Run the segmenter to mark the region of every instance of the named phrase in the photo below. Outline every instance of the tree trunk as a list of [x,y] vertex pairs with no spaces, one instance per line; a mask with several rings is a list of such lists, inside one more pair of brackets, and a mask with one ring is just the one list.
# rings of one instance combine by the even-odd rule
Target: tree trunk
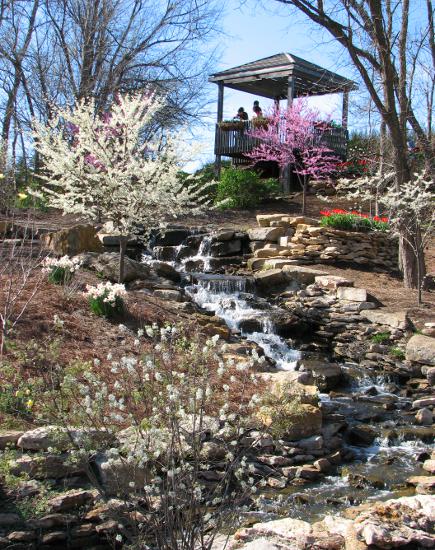
[[124,274],[125,254],[127,246],[128,238],[129,237],[121,236],[120,236],[120,251],[119,272],[119,283],[123,283],[124,281]]

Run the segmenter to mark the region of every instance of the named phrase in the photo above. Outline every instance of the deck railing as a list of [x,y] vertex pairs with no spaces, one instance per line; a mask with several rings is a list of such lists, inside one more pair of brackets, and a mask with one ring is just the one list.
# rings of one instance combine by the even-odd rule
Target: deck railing
[[[252,128],[251,121],[244,122],[244,128],[239,130],[233,130],[223,129],[216,125],[215,138],[215,154],[225,156],[241,156],[252,151],[261,142],[257,139],[247,134]],[[346,159],[348,138],[348,131],[342,128],[329,128],[325,130],[315,129],[315,133],[319,136],[319,143],[330,149],[342,159]]]

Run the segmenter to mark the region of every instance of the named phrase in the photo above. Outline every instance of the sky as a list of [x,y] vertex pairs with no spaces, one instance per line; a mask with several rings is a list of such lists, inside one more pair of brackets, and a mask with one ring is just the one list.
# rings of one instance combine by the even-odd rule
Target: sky
[[[311,25],[301,17],[295,18],[289,16],[288,9],[271,0],[267,0],[268,9],[260,8],[253,9],[253,1],[240,6],[240,0],[228,0],[224,9],[222,25],[223,33],[217,42],[217,47],[221,54],[216,65],[216,72],[279,53],[287,52],[292,53],[344,76],[352,78],[352,71],[346,66],[345,59],[338,45],[318,32],[314,33]],[[218,88],[216,84],[209,84],[209,91],[211,102],[205,128],[198,129],[194,134],[195,139],[201,140],[203,147],[202,159],[187,166],[189,171],[198,168],[206,161],[214,160],[213,152],[214,134],[216,119]],[[239,107],[243,106],[251,118],[253,101],[259,98],[261,107],[266,111],[273,101],[225,88],[224,95],[224,119],[234,117]],[[309,102],[327,116],[341,120],[341,94],[314,97]],[[364,130],[352,116],[350,110],[349,127]]]

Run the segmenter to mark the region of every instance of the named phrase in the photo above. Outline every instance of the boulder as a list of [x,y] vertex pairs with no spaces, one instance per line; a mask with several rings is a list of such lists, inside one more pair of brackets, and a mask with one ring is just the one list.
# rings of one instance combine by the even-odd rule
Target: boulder
[[94,500],[96,495],[95,491],[83,490],[72,490],[49,499],[47,503],[47,507],[50,512],[62,512],[74,509],[82,506]]
[[190,230],[183,228],[166,228],[160,229],[155,233],[154,243],[153,241],[154,246],[177,246],[183,243],[183,242],[190,234]]
[[183,296],[181,292],[177,290],[169,289],[155,289],[153,295],[166,301],[170,301],[179,302],[183,301]]
[[103,250],[103,246],[97,235],[97,229],[88,223],[87,225],[78,225],[42,235],[41,242],[43,246],[58,255],[66,255],[73,256],[85,252],[99,252]]
[[373,428],[369,426],[364,424],[360,424],[349,428],[346,433],[346,437],[349,443],[353,445],[362,446],[368,446],[372,444],[376,437],[376,433]]
[[[113,252],[106,252],[101,254],[87,254],[82,256],[83,265],[94,270],[104,278],[112,281],[117,282],[119,278],[119,253]],[[125,256],[124,263],[124,282],[128,282],[139,279],[146,279],[150,277],[150,267],[147,265]]]
[[430,460],[426,460],[423,464],[423,469],[427,471],[431,474],[434,475],[435,473],[435,460],[433,459],[428,459]]
[[322,426],[322,414],[320,408],[307,404],[300,404],[296,405],[290,401],[286,403],[283,403],[278,407],[274,405],[261,406],[256,415],[265,427],[279,429],[279,437],[285,437],[289,440],[294,441],[298,440],[319,434]]
[[[119,248],[120,244],[120,235],[114,234],[110,234],[102,232],[99,232],[97,235],[104,247],[108,247],[112,248],[115,247]],[[138,245],[137,239],[129,237],[127,243],[127,247],[133,247]]]
[[406,480],[408,484],[416,487],[416,492],[421,495],[433,495],[435,492],[435,476],[412,476]]
[[313,283],[318,276],[323,276],[327,273],[318,270],[307,267],[292,265],[285,265],[282,269],[285,276],[288,280],[294,280],[302,284],[309,284]]
[[233,240],[220,241],[212,243],[210,250],[210,255],[219,257],[222,256],[230,256],[234,254],[240,253],[242,249],[242,244],[240,239],[235,239]]
[[435,406],[435,397],[430,396],[432,397],[427,397],[418,399],[414,401],[413,400],[412,407],[414,409],[418,409],[427,407],[431,406]]
[[12,430],[9,430],[5,431],[0,431],[0,450],[4,450],[5,449],[9,446],[15,446],[19,439],[22,435],[24,432],[22,431]]
[[269,227],[270,222],[275,221],[281,221],[285,215],[283,214],[265,214],[261,215],[261,214],[256,216],[257,222],[260,227]]
[[130,463],[126,458],[109,458],[106,454],[102,453],[96,457],[94,462],[96,470],[98,473],[99,479],[105,491],[111,495],[126,495],[132,492],[136,492],[142,490],[149,476],[149,472],[146,467],[140,466],[134,461]]
[[256,284],[263,288],[268,288],[269,290],[273,290],[273,287],[280,286],[286,283],[286,278],[283,273],[281,269],[269,269],[261,271],[255,273],[254,277]]
[[411,337],[406,346],[406,360],[413,361],[428,365],[435,365],[435,338],[430,337],[418,334]]
[[336,388],[343,380],[343,374],[340,366],[336,364],[323,362],[314,360],[303,360],[301,364],[302,369],[311,372],[315,382],[321,391],[328,392]]
[[264,267],[268,269],[281,269],[285,266],[295,266],[300,265],[300,261],[296,259],[286,259],[276,258],[272,258],[270,259],[266,259],[264,263]]
[[435,386],[435,367],[431,367],[426,370],[425,374],[427,378],[428,382],[431,386]]
[[382,309],[378,309],[374,311],[367,311],[361,312],[360,316],[366,319],[372,323],[387,326],[393,328],[402,330],[406,330],[409,325],[409,321],[408,314],[407,310],[402,310],[393,312]]
[[[179,282],[181,278],[180,274],[176,270],[173,266],[167,263],[159,261],[155,261],[152,265],[152,271],[158,276],[163,277],[170,280],[175,282]],[[144,264],[137,262],[135,263],[143,266]]]
[[212,236],[213,241],[217,241],[222,242],[230,241],[234,238],[235,234],[235,231],[231,229],[219,229],[219,230],[215,232]]
[[254,271],[258,270],[262,268],[266,262],[266,259],[262,258],[249,258],[247,262],[247,266],[248,270]]
[[352,287],[354,282],[343,277],[328,275],[320,275],[315,277],[315,283],[317,287],[328,289],[336,289],[340,287]]
[[337,298],[341,300],[353,301],[356,302],[367,302],[367,291],[364,289],[345,286],[341,286],[337,288]]
[[45,451],[51,448],[62,451],[72,448],[73,442],[77,445],[82,446],[90,445],[93,449],[99,443],[105,443],[111,438],[107,432],[91,429],[69,428],[68,430],[58,426],[50,425],[37,428],[23,433],[16,445],[26,450],[40,450]]
[[286,232],[285,228],[281,227],[263,227],[261,228],[254,228],[248,230],[248,236],[250,240],[255,241],[262,241],[277,242],[280,237],[284,236]]
[[433,413],[430,409],[426,408],[421,408],[423,409],[418,410],[415,416],[416,422],[421,425],[432,425],[433,421]]
[[34,456],[24,455],[17,458],[9,463],[10,472],[14,475],[19,476],[25,474],[34,479],[58,478],[62,478],[67,476],[84,474],[85,470],[79,465],[68,462],[68,454],[46,454],[39,456]]

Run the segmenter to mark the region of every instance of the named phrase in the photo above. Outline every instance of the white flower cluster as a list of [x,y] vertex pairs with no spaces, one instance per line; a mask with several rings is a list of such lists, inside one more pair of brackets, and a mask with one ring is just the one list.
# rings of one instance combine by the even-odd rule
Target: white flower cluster
[[71,258],[67,255],[62,256],[64,257],[58,258],[54,258],[48,257],[44,259],[43,267],[43,271],[48,272],[52,271],[55,268],[60,268],[71,273],[73,273],[79,269],[82,264],[82,260],[77,257]]
[[[67,213],[78,214],[92,220],[101,216],[110,220],[119,234],[125,237],[132,233],[140,222],[146,230],[155,226],[156,220],[170,219],[186,213],[193,214],[203,212],[207,207],[207,193],[202,192],[206,186],[192,175],[187,183],[179,178],[180,167],[190,161],[195,152],[188,146],[184,136],[165,136],[164,145],[159,138],[143,140],[144,130],[151,127],[156,116],[165,109],[164,101],[151,94],[125,94],[117,97],[106,114],[105,120],[94,115],[98,110],[93,99],[85,98],[77,102],[73,109],[57,110],[46,124],[34,121],[35,146],[43,158],[46,172],[41,192],[29,191],[33,196],[44,196],[50,205]],[[64,139],[69,132],[71,139]]]
[[107,282],[98,284],[97,286],[87,285],[86,289],[85,296],[95,299],[102,298],[104,302],[113,305],[115,304],[117,298],[123,298],[126,294],[125,286],[122,284],[112,283],[109,281]]

